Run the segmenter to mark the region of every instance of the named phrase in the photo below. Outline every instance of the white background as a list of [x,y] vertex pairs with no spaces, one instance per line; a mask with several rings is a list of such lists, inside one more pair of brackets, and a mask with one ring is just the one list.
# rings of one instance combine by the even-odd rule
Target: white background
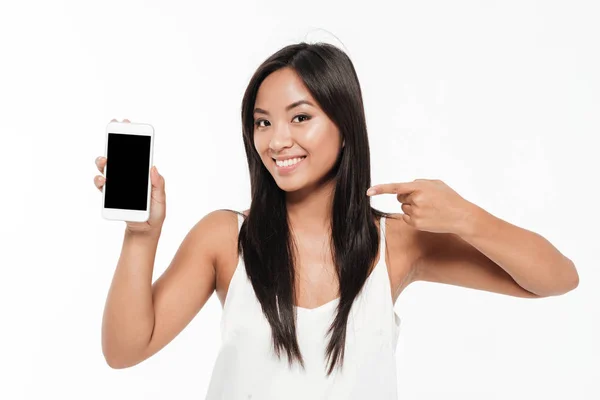
[[[248,171],[242,143],[240,116],[241,97],[254,70],[268,55],[293,42],[324,40],[344,48],[352,59],[362,84],[370,138],[373,184],[438,178],[496,216],[541,234],[575,262],[580,274],[580,287],[564,296],[530,300],[439,284],[418,282],[408,288],[395,305],[403,321],[397,351],[399,398],[404,399],[600,399],[598,259],[598,149],[600,92],[599,7],[595,1],[456,1],[407,2],[285,1],[194,2],[190,1],[3,1],[0,6],[0,247],[1,284],[0,293],[0,399],[201,399],[205,394],[219,346],[220,304],[215,294],[189,326],[161,352],[133,368],[113,371],[103,360],[100,338],[103,307],[122,244],[124,224],[101,219],[101,193],[94,187],[95,158],[104,153],[104,128],[112,118],[151,123],[156,131],[154,162],[166,180],[168,211],[156,257],[155,279],[165,270],[186,233],[205,214],[219,208],[247,209],[250,199]],[[373,205],[389,212],[402,212],[394,196],[374,197]]]

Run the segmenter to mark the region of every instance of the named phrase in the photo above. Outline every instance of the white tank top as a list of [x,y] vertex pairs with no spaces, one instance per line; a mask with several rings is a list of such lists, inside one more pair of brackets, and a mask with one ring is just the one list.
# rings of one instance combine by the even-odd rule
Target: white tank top
[[[313,309],[297,307],[297,334],[299,346],[305,362],[305,371],[295,360],[290,367],[284,350],[279,360],[273,350],[270,327],[263,313],[248,276],[241,256],[230,283],[223,309],[221,323],[221,346],[212,373],[206,400],[283,400],[360,399],[397,400],[397,384],[395,351],[401,322],[394,310],[389,277],[385,261],[385,218],[381,217],[380,226],[381,234],[379,260],[353,303],[348,320],[344,361],[341,371],[338,363],[328,378],[326,374],[327,362],[325,351],[329,337],[324,336],[333,319],[339,298]],[[244,217],[238,214],[238,233]]]

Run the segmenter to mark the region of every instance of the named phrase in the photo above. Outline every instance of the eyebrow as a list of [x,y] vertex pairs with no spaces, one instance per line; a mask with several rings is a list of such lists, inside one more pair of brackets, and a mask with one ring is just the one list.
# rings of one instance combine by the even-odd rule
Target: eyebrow
[[[291,104],[286,107],[286,111],[288,111],[300,105],[305,104],[315,107],[314,104],[307,100],[302,99]],[[255,108],[253,113],[259,113],[267,115],[270,115],[268,111],[265,110],[260,108]]]

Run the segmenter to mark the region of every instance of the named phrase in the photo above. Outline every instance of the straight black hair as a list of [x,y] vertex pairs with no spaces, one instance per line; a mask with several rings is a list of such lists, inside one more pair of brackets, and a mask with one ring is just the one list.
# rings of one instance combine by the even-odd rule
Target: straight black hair
[[251,204],[248,215],[243,222],[238,239],[238,253],[243,257],[246,270],[264,314],[271,327],[274,352],[280,359],[282,350],[286,351],[289,364],[296,360],[305,368],[296,335],[294,249],[295,245],[289,231],[285,192],[279,188],[262,161],[253,144],[254,124],[253,110],[259,86],[268,75],[281,68],[291,68],[297,73],[313,97],[339,130],[345,143],[334,167],[326,179],[335,179],[330,243],[339,283],[340,294],[335,317],[327,332],[330,337],[326,350],[328,377],[338,362],[343,364],[347,322],[352,305],[368,277],[378,251],[380,238],[374,219],[391,215],[372,208],[366,190],[371,186],[369,145],[361,89],[353,64],[344,51],[330,44],[301,42],[284,47],[265,60],[252,76],[244,95],[241,108],[243,138],[251,181]]

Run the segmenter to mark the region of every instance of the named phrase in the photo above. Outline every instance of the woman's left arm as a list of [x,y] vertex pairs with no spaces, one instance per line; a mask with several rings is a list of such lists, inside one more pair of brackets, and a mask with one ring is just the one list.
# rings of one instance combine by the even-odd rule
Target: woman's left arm
[[491,214],[475,204],[471,203],[470,217],[466,219],[464,224],[457,225],[455,234],[482,253],[503,269],[523,288],[541,297],[560,295],[575,289],[579,283],[579,277],[574,263],[564,255],[544,237],[536,233],[514,225]]
[[368,195],[388,193],[396,194],[405,214],[400,214],[406,223],[419,231],[417,235],[421,255],[415,270],[415,279],[456,285],[524,297],[543,297],[560,295],[575,289],[580,280],[574,263],[539,234],[514,225],[494,216],[480,207],[466,200],[440,180],[418,179],[412,182],[386,184],[373,186],[374,192],[368,191]]

